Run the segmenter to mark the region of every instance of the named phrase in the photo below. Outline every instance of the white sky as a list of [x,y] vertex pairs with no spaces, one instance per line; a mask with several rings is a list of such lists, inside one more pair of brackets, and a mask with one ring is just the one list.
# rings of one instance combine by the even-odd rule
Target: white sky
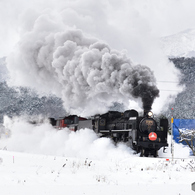
[[[32,13],[30,12],[42,11],[47,8],[58,11],[66,9],[65,19],[69,25],[74,25],[79,27],[91,34],[104,40],[117,49],[127,49],[129,53],[133,53],[132,56],[138,56],[135,53],[139,50],[143,50],[150,46],[147,41],[156,37],[170,35],[186,29],[195,27],[194,13],[195,4],[195,0],[121,0],[120,2],[116,0],[101,0],[97,1],[93,0],[84,0],[80,1],[76,0],[64,0],[66,1],[58,0],[36,0],[32,1],[22,0],[0,0],[0,21],[1,25],[0,36],[1,36],[0,43],[1,45],[0,56],[7,55],[14,45],[18,38],[18,34],[25,22],[29,21],[29,17]],[[144,39],[146,42],[144,47],[143,43]],[[22,16],[26,11],[25,18]]]

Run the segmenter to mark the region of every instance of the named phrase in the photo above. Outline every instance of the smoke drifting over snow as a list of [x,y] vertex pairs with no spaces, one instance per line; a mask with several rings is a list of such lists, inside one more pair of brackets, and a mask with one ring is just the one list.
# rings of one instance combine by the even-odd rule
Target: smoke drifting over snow
[[[134,151],[123,143],[120,143],[116,145],[108,138],[98,138],[94,131],[87,129],[83,129],[77,132],[73,132],[67,129],[59,130],[52,127],[49,123],[45,122],[38,125],[34,125],[29,123],[24,119],[20,118],[16,118],[12,119],[5,117],[4,121],[4,125],[7,130],[10,130],[10,136],[6,138],[1,134],[0,148],[7,148],[7,150],[12,151],[22,152],[29,153],[51,155],[55,155],[69,157],[83,158],[87,158],[99,160],[112,159],[120,159],[131,158],[134,156],[139,156],[139,154],[133,156]],[[174,143],[174,158],[185,158],[189,157],[189,148],[184,146],[181,144]],[[168,147],[165,154],[162,148],[159,152],[159,156],[164,157],[171,158],[171,135],[168,140],[169,144],[169,149]]]
[[35,20],[33,28],[25,33],[21,39],[16,50],[8,59],[8,66],[11,76],[11,83],[15,85],[35,87],[38,90],[54,93],[63,99],[64,103],[65,109],[72,114],[76,114],[88,116],[94,114],[106,112],[112,106],[114,102],[124,103],[127,108],[129,99],[141,99],[143,104],[143,108],[148,110],[151,109],[152,103],[159,93],[153,73],[148,67],[140,65],[134,65],[126,55],[125,53],[110,49],[107,44],[85,34],[81,30],[69,28],[63,25],[47,14],[43,14]]
[[11,119],[5,116],[4,125],[6,128],[11,130],[9,138],[1,139],[0,148],[7,148],[7,150],[21,152],[38,154],[53,155],[63,156],[67,157],[86,158],[98,159],[99,160],[116,158],[117,159],[122,159],[126,157],[131,157],[133,153],[131,149],[122,143],[117,146],[108,138],[98,138],[94,131],[88,129],[84,129],[76,132],[73,132],[68,129],[58,130],[54,128],[48,123],[43,123],[37,126],[30,124],[23,119],[19,118]]

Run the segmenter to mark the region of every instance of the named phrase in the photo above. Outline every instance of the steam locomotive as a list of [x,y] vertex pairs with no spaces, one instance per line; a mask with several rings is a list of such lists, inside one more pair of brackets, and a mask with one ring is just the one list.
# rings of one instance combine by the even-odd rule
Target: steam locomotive
[[110,111],[101,115],[96,115],[88,119],[73,115],[58,119],[51,119],[51,124],[59,129],[67,127],[72,131],[76,131],[83,128],[88,128],[93,130],[101,137],[108,137],[112,138],[116,142],[125,142],[133,149],[142,156],[147,156],[151,155],[157,158],[158,154],[158,150],[162,147],[168,146],[167,140],[168,126],[168,120],[164,118],[159,119],[155,120],[151,111],[144,111],[144,115],[140,117],[136,110],[128,110],[124,112]]

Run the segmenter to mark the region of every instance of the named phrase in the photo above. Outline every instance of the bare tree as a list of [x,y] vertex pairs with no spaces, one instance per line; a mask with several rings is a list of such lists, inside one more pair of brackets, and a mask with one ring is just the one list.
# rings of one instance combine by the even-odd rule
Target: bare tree
[[178,129],[180,134],[180,138],[179,142],[185,141],[189,147],[192,151],[192,152],[195,157],[195,130],[193,129],[189,130],[187,129],[183,130],[185,129]]

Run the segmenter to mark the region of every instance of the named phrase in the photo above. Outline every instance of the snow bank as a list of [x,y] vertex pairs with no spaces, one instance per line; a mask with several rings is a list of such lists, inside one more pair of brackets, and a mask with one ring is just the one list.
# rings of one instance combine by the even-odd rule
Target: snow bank
[[83,194],[88,195],[95,194],[93,195],[106,194],[125,195],[130,194],[145,195],[153,195],[157,194],[162,195],[166,194],[177,195],[193,194],[194,193],[191,189],[191,185],[195,180],[195,163],[194,159],[179,159],[172,161],[167,161],[166,159],[152,158],[141,158],[139,157],[122,159],[117,161],[99,161],[91,159],[73,158],[54,156],[30,154],[5,151],[0,150],[0,158],[1,156],[0,169],[1,174],[0,179],[0,192],[5,195],[16,194],[22,194],[20,195],[31,194],[46,194],[48,195],[59,194],[57,195],[68,194],[78,195]]

